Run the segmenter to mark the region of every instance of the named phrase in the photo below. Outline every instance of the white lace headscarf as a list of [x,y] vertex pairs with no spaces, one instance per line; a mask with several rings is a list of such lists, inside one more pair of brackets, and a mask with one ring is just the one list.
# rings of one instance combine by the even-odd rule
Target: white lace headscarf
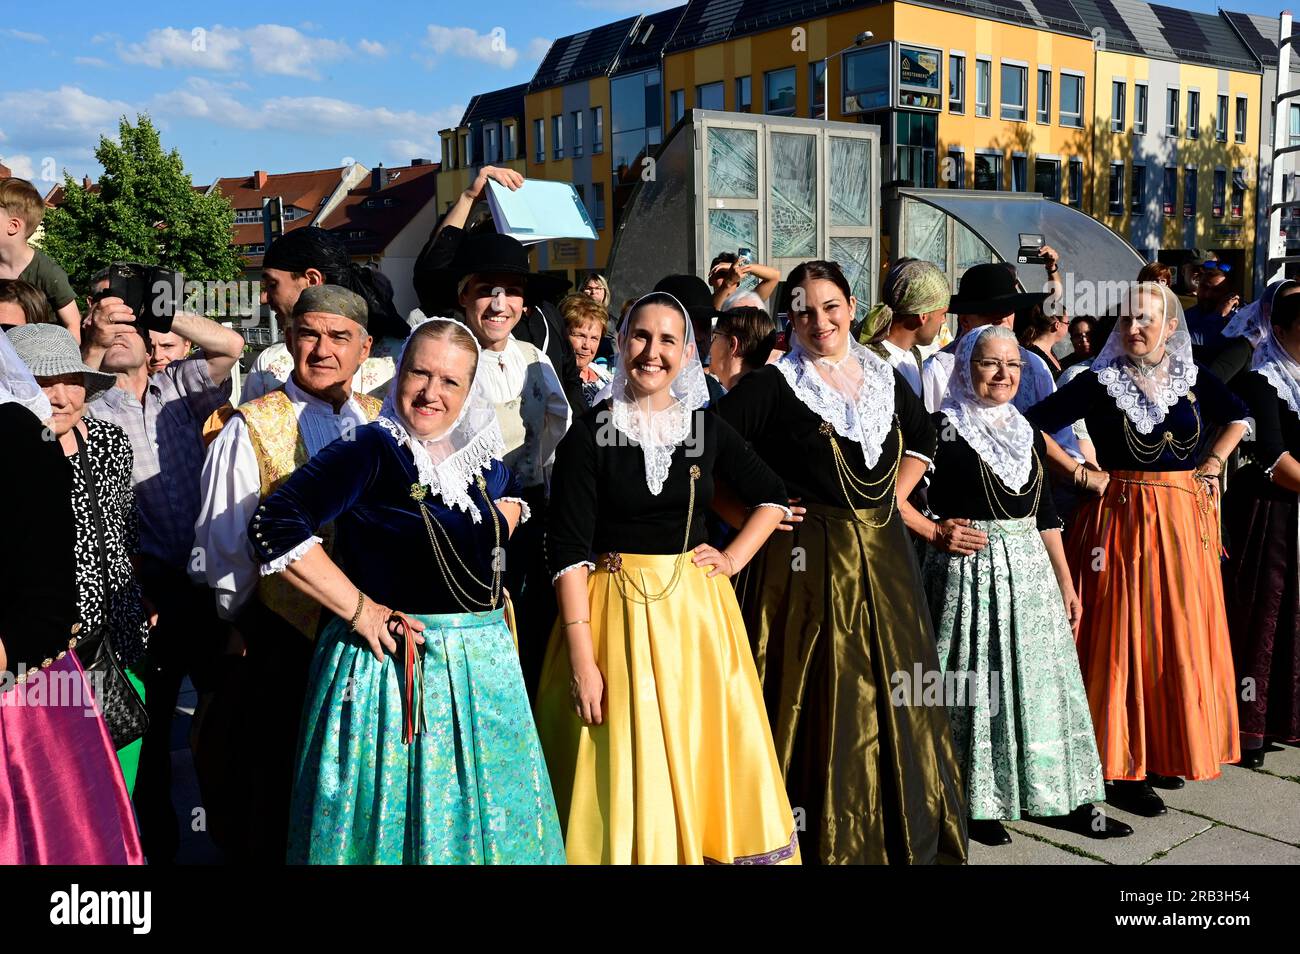
[[25,407],[44,423],[49,423],[54,415],[49,401],[25,362],[20,358],[6,334],[0,334],[0,404],[17,403]]
[[958,342],[954,377],[941,405],[941,410],[957,431],[1009,490],[1019,493],[1029,481],[1033,462],[1033,427],[1009,399],[1005,404],[988,404],[975,393],[972,362],[981,339],[1003,339],[1016,343],[1015,334],[1005,327],[986,325],[968,332]]
[[1245,337],[1254,348],[1258,348],[1262,342],[1271,336],[1270,310],[1277,295],[1283,288],[1297,285],[1294,279],[1286,279],[1270,283],[1258,299],[1237,311],[1222,332],[1224,337]]
[[818,356],[807,348],[796,331],[792,335],[792,349],[777,362],[777,367],[799,400],[831,426],[839,436],[859,443],[868,469],[875,467],[880,458],[884,442],[891,431],[895,408],[894,373],[892,366],[850,336],[847,353],[838,360]]
[[469,514],[474,523],[482,522],[481,512],[471,499],[470,488],[475,479],[505,455],[504,442],[494,407],[487,398],[483,383],[484,363],[479,359],[465,402],[451,428],[434,438],[416,438],[396,405],[408,348],[413,342],[427,340],[427,335],[417,335],[417,330],[430,322],[444,322],[462,327],[474,343],[477,356],[481,358],[481,349],[470,329],[461,322],[450,318],[429,318],[414,326],[403,344],[396,365],[396,374],[383,403],[378,421],[401,445],[408,448],[412,454],[420,482],[448,505]]
[[[1300,364],[1277,338],[1270,321],[1267,326],[1265,335],[1254,352],[1251,368],[1265,377],[1281,399],[1285,401],[1293,413],[1300,417]],[[1278,301],[1275,295],[1272,302]]]
[[[1193,358],[1191,341],[1179,299],[1167,286],[1153,282],[1141,282],[1136,284],[1121,306],[1121,316],[1091,368],[1116,404],[1141,434],[1148,434],[1164,420],[1168,412],[1196,383],[1198,370]],[[1156,326],[1158,339],[1163,338],[1170,321],[1177,319],[1177,326],[1165,341],[1161,357],[1155,361],[1130,357],[1124,349],[1123,318],[1130,316],[1138,322],[1148,322]]]
[[[594,397],[593,406],[609,398],[611,402],[611,416],[615,429],[641,448],[643,453],[646,484],[650,493],[657,496],[661,492],[669,472],[675,447],[690,437],[694,413],[709,402],[709,392],[688,312],[674,296],[664,292],[655,292],[638,299],[627,311],[618,330],[619,361],[612,380]],[[632,321],[642,307],[654,304],[672,307],[681,314],[685,329],[682,363],[669,387],[673,402],[666,408],[657,412],[631,392],[626,372],[629,361],[627,353],[628,335]]]

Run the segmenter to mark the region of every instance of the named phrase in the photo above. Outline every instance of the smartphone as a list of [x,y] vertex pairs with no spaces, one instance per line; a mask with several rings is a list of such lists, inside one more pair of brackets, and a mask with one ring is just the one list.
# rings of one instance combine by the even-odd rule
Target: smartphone
[[1017,263],[1022,264],[1046,264],[1047,259],[1038,254],[1038,249],[1045,244],[1043,235],[1032,233],[1019,233],[1019,248],[1017,254]]
[[752,249],[742,247],[738,249],[738,261],[747,264],[752,263]]
[[183,287],[183,276],[181,272],[157,266],[118,262],[109,267],[109,286],[105,297],[118,297],[134,312],[136,324],[142,329],[164,333],[170,331],[175,314],[179,306]]

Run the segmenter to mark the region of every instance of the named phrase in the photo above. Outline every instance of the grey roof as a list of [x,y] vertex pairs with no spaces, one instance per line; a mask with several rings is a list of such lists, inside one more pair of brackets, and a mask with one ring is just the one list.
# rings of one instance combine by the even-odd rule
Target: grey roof
[[[1280,18],[1253,14],[1228,11],[1221,11],[1223,15],[1232,25],[1251,52],[1267,67],[1277,68],[1278,60],[1278,41],[1280,29]],[[1291,55],[1292,73],[1300,73],[1300,49],[1293,45]],[[1300,20],[1293,20],[1292,33],[1300,32]]]
[[1090,30],[1105,30],[1104,41],[1106,49],[1139,54],[1159,59],[1186,62],[1259,73],[1259,64],[1225,19],[1213,14],[1205,14],[1167,6],[1148,4],[1138,0],[1070,0]]
[[640,21],[631,32],[618,57],[613,73],[624,73],[657,65],[661,54],[687,9],[687,4],[642,17]]
[[633,27],[644,18],[635,16],[555,40],[528,85],[529,92],[567,84],[578,80],[608,73],[614,65]]
[[471,100],[460,122],[460,126],[468,126],[472,123],[504,119],[513,117],[522,119],[524,115],[524,95],[528,88],[528,84],[521,84],[507,88],[475,95]]

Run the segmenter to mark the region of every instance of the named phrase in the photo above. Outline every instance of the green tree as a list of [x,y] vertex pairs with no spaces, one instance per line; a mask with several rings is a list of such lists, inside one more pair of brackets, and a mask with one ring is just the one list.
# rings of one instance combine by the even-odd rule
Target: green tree
[[243,275],[242,259],[230,245],[234,213],[227,199],[218,192],[207,196],[194,189],[178,151],[164,152],[157,130],[147,115],[138,115],[135,126],[124,116],[120,121],[118,142],[102,136],[94,154],[104,170],[97,192],[85,189],[65,171],[63,204],[46,212],[42,249],[64,268],[78,292],[85,292],[94,273],[116,260],[164,266],[183,272],[187,280],[233,281]]

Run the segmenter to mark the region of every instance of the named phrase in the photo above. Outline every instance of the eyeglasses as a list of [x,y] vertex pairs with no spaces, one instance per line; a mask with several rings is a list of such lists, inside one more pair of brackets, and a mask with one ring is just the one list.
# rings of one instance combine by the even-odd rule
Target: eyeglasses
[[1019,374],[1023,369],[1026,363],[1020,360],[1006,361],[998,359],[977,359],[972,362],[973,365],[986,372],[992,372],[1002,369]]
[[1219,271],[1226,274],[1232,270],[1232,264],[1228,263],[1216,261],[1206,261],[1201,263],[1201,269],[1211,271]]

